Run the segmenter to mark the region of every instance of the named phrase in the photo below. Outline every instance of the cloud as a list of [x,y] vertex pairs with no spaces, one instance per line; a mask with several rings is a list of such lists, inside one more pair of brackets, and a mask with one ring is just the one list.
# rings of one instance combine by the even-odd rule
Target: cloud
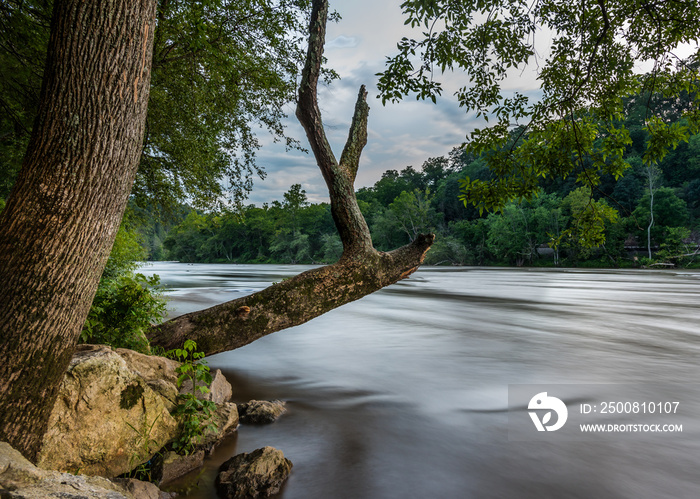
[[342,35],[339,35],[332,40],[326,43],[325,47],[327,51],[328,50],[337,48],[340,49],[352,48],[358,46],[358,39],[355,37],[350,37]]
[[[460,145],[474,128],[484,126],[484,122],[466,113],[457,104],[452,92],[464,84],[465,78],[462,74],[445,75],[446,87],[443,98],[436,105],[431,102],[416,101],[412,96],[400,103],[383,106],[377,96],[377,73],[384,69],[385,58],[396,52],[396,42],[403,36],[415,36],[406,25],[398,2],[377,2],[373,0],[338,2],[337,9],[343,18],[338,24],[329,24],[326,51],[328,65],[340,74],[341,79],[319,89],[319,103],[327,136],[335,155],[339,158],[345,143],[360,85],[366,84],[370,109],[368,128],[368,144],[363,152],[355,187],[372,186],[387,169],[401,170],[409,165],[419,168],[428,158],[447,155],[453,148]],[[292,184],[301,183],[309,199],[316,202],[329,199],[325,183],[312,155],[293,151],[285,151],[283,146],[261,137],[264,146],[258,154],[260,164],[264,165],[268,175],[265,181],[256,181],[249,201],[257,204],[279,200]],[[530,91],[537,86],[534,73],[518,73],[504,85],[505,92],[515,89]],[[288,121],[288,132],[306,146],[306,136],[291,111]]]

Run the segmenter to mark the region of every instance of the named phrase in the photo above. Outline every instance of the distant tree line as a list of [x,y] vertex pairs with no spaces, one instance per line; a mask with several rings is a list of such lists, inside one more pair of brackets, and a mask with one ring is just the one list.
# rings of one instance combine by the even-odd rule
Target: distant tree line
[[[546,180],[537,196],[519,203],[509,203],[499,212],[481,213],[458,198],[464,178],[488,180],[491,174],[483,159],[456,147],[447,156],[427,159],[419,170],[409,165],[401,171],[389,170],[371,187],[363,187],[356,193],[361,209],[369,224],[375,247],[385,250],[407,243],[419,234],[432,231],[438,236],[426,259],[427,264],[484,265],[519,265],[622,266],[632,264],[634,252],[639,254],[638,264],[649,264],[649,243],[653,260],[690,265],[700,259],[690,256],[697,248],[700,211],[700,135],[693,135],[688,142],[682,142],[654,167],[645,166],[641,159],[648,136],[643,128],[643,108],[649,101],[639,97],[629,101],[626,123],[633,139],[624,156],[629,166],[624,176],[617,181],[613,175],[603,176],[595,191],[575,185],[574,178]],[[339,258],[342,248],[326,203],[310,204],[301,185],[295,184],[284,195],[284,200],[259,207],[251,205],[235,213],[208,214],[192,210],[166,234],[155,235],[163,245],[151,244],[151,258],[196,262],[273,263],[327,263]],[[586,216],[594,217],[585,231],[578,231],[576,226]],[[601,245],[591,243],[605,239]]]

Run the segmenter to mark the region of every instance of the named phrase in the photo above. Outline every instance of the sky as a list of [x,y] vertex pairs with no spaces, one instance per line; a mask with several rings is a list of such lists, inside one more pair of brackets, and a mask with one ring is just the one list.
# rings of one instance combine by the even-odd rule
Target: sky
[[[436,105],[429,101],[417,101],[410,96],[400,103],[383,105],[377,97],[377,73],[385,70],[385,57],[397,54],[396,43],[404,36],[419,38],[421,32],[413,33],[404,24],[405,18],[400,9],[401,0],[331,0],[331,5],[343,18],[337,23],[328,23],[325,51],[329,66],[337,71],[342,78],[328,86],[319,88],[319,104],[327,135],[335,154],[339,158],[346,140],[359,87],[363,84],[367,86],[370,109],[368,125],[368,142],[361,159],[355,187],[372,186],[388,169],[401,170],[409,165],[418,170],[427,159],[446,155],[455,147],[461,145],[471,131],[484,126],[484,122],[460,108],[449,90],[463,85],[463,75],[441,77],[445,91]],[[274,144],[270,138],[261,135],[262,148],[258,153],[259,163],[266,169],[267,177],[264,181],[256,178],[249,202],[257,204],[283,199],[283,194],[295,183],[301,184],[311,202],[328,201],[327,189],[312,155],[296,151],[285,151],[284,145]],[[539,95],[536,64],[532,64],[524,70],[516,70],[501,84],[504,92],[516,90],[535,98]],[[294,116],[293,103],[287,108],[287,132],[306,146],[306,136]],[[552,35],[544,30],[537,33],[536,51],[539,59],[544,61],[551,45]],[[696,43],[676,53],[685,58],[698,48]],[[651,68],[637,67],[638,72],[647,71]]]
[[[410,165],[417,169],[429,158],[447,155],[454,147],[459,146],[478,122],[468,115],[448,96],[438,101],[437,105],[410,97],[397,104],[382,105],[376,86],[378,78],[375,74],[383,70],[385,58],[397,52],[396,42],[411,33],[404,25],[399,0],[338,0],[331,3],[331,8],[337,10],[343,18],[337,23],[329,23],[325,51],[329,66],[340,74],[341,79],[324,88],[319,88],[319,104],[328,137],[335,154],[339,158],[346,139],[360,85],[366,84],[370,109],[368,125],[368,143],[363,152],[355,187],[372,186],[385,171],[391,169],[400,170]],[[284,145],[276,144],[261,135],[262,148],[258,153],[258,160],[268,173],[264,181],[256,178],[249,202],[259,204],[282,199],[282,195],[295,183],[301,184],[311,202],[328,201],[327,189],[312,155],[294,151],[285,151]],[[305,146],[307,142],[303,130],[294,117],[293,105],[289,104],[288,132]]]

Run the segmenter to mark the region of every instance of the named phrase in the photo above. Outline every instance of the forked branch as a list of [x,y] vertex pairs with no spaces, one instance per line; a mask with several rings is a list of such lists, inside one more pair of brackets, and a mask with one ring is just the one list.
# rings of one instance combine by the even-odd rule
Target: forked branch
[[152,329],[148,336],[152,343],[167,349],[178,347],[187,339],[194,339],[202,351],[209,354],[235,349],[268,334],[300,324],[342,305],[358,299],[408,276],[418,268],[434,239],[432,234],[418,236],[411,244],[388,253],[378,252],[373,248],[369,228],[359,209],[354,192],[354,183],[362,150],[367,141],[367,122],[369,109],[364,86],[360,88],[348,139],[339,164],[335,158],[324,131],[317,99],[317,86],[322,62],[328,6],[327,0],[314,0],[309,31],[309,47],[303,72],[296,114],[305,130],[315,158],[328,187],[333,217],[344,247],[343,255],[337,263],[305,272],[254,294],[207,309],[178,317]]

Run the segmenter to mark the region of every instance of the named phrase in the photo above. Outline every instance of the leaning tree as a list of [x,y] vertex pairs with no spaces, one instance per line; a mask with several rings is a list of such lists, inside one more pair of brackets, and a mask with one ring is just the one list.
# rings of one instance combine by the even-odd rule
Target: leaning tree
[[[142,143],[148,97],[156,2],[152,0],[106,0],[99,2],[56,0],[39,111],[19,177],[0,217],[0,301],[4,308],[0,320],[0,440],[7,441],[32,460],[38,453],[62,376],[68,366],[121,219],[135,176]],[[360,89],[348,140],[338,162],[331,150],[323,128],[317,101],[317,84],[320,76],[328,6],[327,0],[314,0],[309,30],[309,47],[299,92],[297,114],[306,131],[313,152],[329,189],[333,216],[343,242],[344,252],[338,263],[307,272],[247,297],[173,320],[151,331],[152,343],[167,347],[178,346],[187,338],[195,339],[207,354],[232,349],[275,331],[302,323],[336,307],[359,298],[410,275],[420,265],[433,240],[432,234],[419,237],[409,245],[388,253],[376,252],[356,201],[353,186],[366,136],[368,109],[364,86]]]
[[304,129],[317,163],[329,189],[332,214],[343,244],[343,254],[337,263],[308,271],[248,296],[204,310],[180,316],[152,329],[148,335],[151,343],[169,349],[179,346],[187,339],[194,339],[204,352],[211,354],[237,348],[273,332],[303,323],[343,304],[356,300],[408,276],[420,265],[434,238],[432,234],[419,236],[412,243],[388,253],[380,252],[374,249],[367,224],[360,211],[354,192],[354,184],[362,150],[367,141],[367,123],[369,108],[366,102],[367,93],[364,86],[360,87],[347,142],[338,161],[335,156],[326,137],[317,100],[317,86],[321,71],[328,10],[328,0],[314,0],[309,29],[309,46],[299,92],[296,114]]
[[120,223],[133,182],[141,150],[148,97],[156,1],[152,0],[107,0],[96,2],[57,0],[54,6],[50,39],[38,113],[21,171],[0,218],[0,302],[3,308],[0,320],[0,436],[32,460],[38,451],[61,380],[71,358]]

